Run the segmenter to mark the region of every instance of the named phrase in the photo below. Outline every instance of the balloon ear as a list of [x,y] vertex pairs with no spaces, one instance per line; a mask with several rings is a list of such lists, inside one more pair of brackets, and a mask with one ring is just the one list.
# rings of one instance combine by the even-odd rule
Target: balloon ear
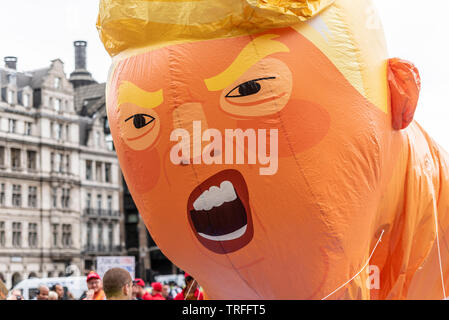
[[410,62],[396,58],[394,58],[389,60],[388,67],[388,80],[391,96],[392,125],[395,130],[406,129],[413,120],[414,114],[418,103],[421,86],[421,81],[418,69]]

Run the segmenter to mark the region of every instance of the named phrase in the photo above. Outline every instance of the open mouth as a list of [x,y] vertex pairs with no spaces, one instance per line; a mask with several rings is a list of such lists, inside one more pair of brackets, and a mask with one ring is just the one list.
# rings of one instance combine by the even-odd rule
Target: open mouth
[[249,201],[248,189],[245,181],[241,173],[236,170],[224,170],[209,178],[194,189],[190,195],[187,206],[187,211],[188,217],[191,227],[200,243],[208,249],[216,253],[222,254],[229,253],[240,249],[246,245],[251,241],[253,234],[253,229]]

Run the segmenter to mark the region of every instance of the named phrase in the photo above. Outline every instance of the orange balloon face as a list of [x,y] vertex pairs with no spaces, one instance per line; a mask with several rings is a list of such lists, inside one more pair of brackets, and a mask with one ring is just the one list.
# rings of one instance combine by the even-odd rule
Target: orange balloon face
[[[194,275],[212,299],[239,298],[246,299],[273,298],[317,299],[325,296],[350,277],[363,262],[372,237],[371,232],[381,180],[379,163],[383,163],[391,133],[390,118],[359,94],[328,59],[309,41],[292,29],[286,28],[257,35],[176,45],[151,51],[119,62],[110,80],[108,108],[109,121],[121,167],[134,200],[151,234],[162,251],[176,264]],[[232,135],[238,129],[247,134],[243,148]]]

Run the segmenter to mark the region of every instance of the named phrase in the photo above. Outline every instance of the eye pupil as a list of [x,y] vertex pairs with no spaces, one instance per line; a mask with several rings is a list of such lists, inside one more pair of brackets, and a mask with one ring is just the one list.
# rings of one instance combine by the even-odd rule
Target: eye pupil
[[261,89],[261,85],[257,82],[253,81],[247,81],[249,82],[244,83],[239,86],[239,94],[242,96],[246,96],[258,93]]
[[142,115],[135,115],[133,119],[133,123],[135,127],[135,128],[139,129],[144,127],[146,124],[146,120],[144,116]]

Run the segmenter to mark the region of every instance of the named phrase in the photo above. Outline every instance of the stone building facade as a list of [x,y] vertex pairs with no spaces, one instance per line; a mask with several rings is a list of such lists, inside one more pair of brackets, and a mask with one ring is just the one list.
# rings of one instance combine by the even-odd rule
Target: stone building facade
[[[108,139],[104,102],[104,84],[97,84],[85,70],[85,62],[81,60],[83,75],[75,70],[69,79],[65,75],[63,62],[58,59],[52,61],[49,67],[29,72],[17,72],[17,58],[7,56],[4,67],[0,69],[0,276],[9,288],[24,278],[60,276],[66,275],[69,266],[74,267],[82,274],[92,268],[95,255],[122,255],[124,244],[121,175],[117,159]],[[77,42],[81,47],[85,46],[85,42]]]

